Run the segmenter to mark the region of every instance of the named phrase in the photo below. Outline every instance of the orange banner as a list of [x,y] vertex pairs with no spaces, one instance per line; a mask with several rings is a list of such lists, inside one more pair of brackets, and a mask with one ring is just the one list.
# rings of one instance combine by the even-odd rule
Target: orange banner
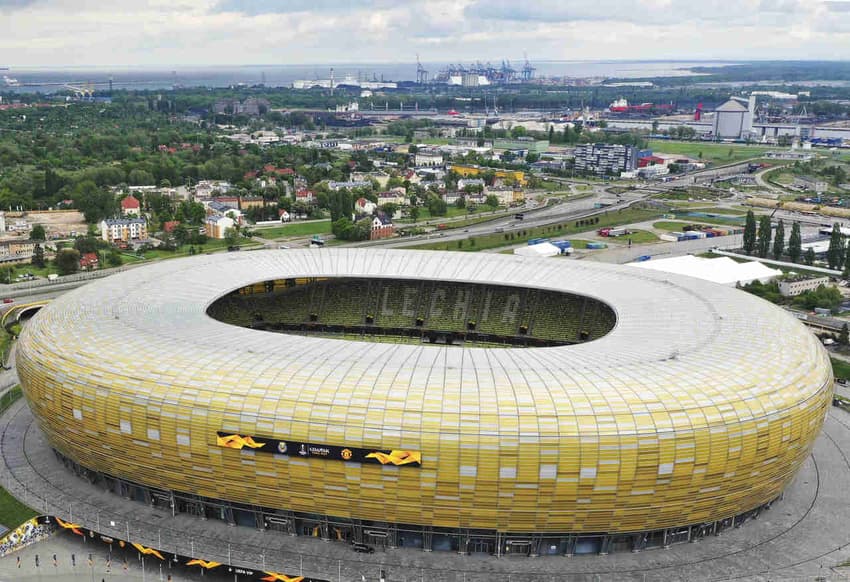
[[211,561],[206,561],[199,559],[192,559],[187,562],[186,565],[197,565],[205,569],[209,570],[217,567],[222,564],[217,562]]

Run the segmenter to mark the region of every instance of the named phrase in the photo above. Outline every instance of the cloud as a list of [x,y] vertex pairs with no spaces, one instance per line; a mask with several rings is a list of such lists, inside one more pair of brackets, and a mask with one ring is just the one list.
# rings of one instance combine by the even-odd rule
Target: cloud
[[216,6],[216,10],[222,12],[234,12],[252,16],[267,14],[281,14],[311,12],[349,12],[358,10],[386,8],[394,6],[389,1],[383,0],[221,0]]
[[121,66],[238,65],[248,63],[276,63],[280,64],[414,62],[418,52],[423,63],[520,60],[526,49],[532,60],[678,59],[714,59],[799,58],[803,46],[806,58],[835,58],[850,51],[850,0],[700,0],[696,5],[690,0],[334,0],[111,0],[0,0],[0,14],[14,16],[0,19],[0,50],[11,66],[117,65]]
[[35,3],[39,0],[0,0],[0,11],[11,10],[15,10],[27,7]]

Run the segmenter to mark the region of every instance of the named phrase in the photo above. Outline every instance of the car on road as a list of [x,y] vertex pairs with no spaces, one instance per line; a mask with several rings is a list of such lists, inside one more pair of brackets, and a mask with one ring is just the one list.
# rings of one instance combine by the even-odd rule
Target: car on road
[[4,304],[9,304],[14,302],[14,299],[12,298],[4,298],[3,301]]

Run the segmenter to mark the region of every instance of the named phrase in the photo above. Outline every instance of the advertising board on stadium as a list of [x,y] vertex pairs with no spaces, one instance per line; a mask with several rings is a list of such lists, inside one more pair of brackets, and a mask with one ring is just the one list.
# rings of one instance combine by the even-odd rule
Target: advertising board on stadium
[[244,448],[252,449],[260,452],[307,458],[321,458],[332,460],[370,464],[392,465],[403,467],[421,467],[421,451],[392,450],[389,451],[291,441],[254,436],[250,436],[218,431],[217,436],[217,444],[223,447],[240,450]]

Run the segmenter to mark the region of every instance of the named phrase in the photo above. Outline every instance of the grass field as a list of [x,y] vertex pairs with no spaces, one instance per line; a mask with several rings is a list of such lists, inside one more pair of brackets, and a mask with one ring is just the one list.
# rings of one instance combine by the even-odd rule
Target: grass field
[[774,148],[759,146],[750,146],[743,144],[718,144],[702,142],[681,142],[661,140],[649,140],[649,148],[658,153],[678,154],[720,165],[759,157]]
[[[155,259],[164,259],[188,256],[190,245],[186,245],[175,251],[170,251],[154,249],[145,252],[144,259],[148,260]],[[197,254],[207,253],[226,250],[227,246],[226,240],[221,239],[209,239],[205,245],[195,246]],[[240,243],[240,248],[245,249],[253,247],[260,246],[260,243],[252,241],[248,239],[243,239]]]
[[306,236],[311,236],[317,234],[329,234],[331,231],[331,220],[323,220],[300,223],[293,223],[269,228],[255,229],[254,232],[258,237],[266,239],[274,239],[287,237]]
[[617,226],[646,221],[661,216],[660,211],[636,209],[625,209],[618,211],[598,215],[599,222],[591,226],[585,225],[580,226],[574,222],[566,222],[547,226],[535,227],[509,233],[495,233],[463,240],[425,243],[410,248],[429,250],[465,251],[472,252],[517,244],[536,238],[561,237],[580,232],[585,232],[608,226]]
[[[743,221],[730,217],[726,218],[722,217],[705,218],[680,215],[676,215],[677,223],[680,227],[689,224],[697,224],[715,226],[743,227]],[[659,226],[657,225],[661,223],[655,223],[653,227],[662,229],[667,227]]]
[[830,358],[832,365],[833,370],[835,378],[846,379],[850,379],[850,363],[834,358]]
[[[0,487],[0,524],[11,529],[38,514],[12,496],[4,489]],[[0,397],[0,414],[3,414],[8,408],[12,404],[22,396],[22,392],[20,387],[16,386]]]
[[651,232],[640,230],[635,230],[631,234],[618,237],[609,237],[605,239],[605,242],[615,243],[616,244],[627,245],[630,239],[633,244],[643,244],[647,243],[658,242],[659,240],[658,236]]

